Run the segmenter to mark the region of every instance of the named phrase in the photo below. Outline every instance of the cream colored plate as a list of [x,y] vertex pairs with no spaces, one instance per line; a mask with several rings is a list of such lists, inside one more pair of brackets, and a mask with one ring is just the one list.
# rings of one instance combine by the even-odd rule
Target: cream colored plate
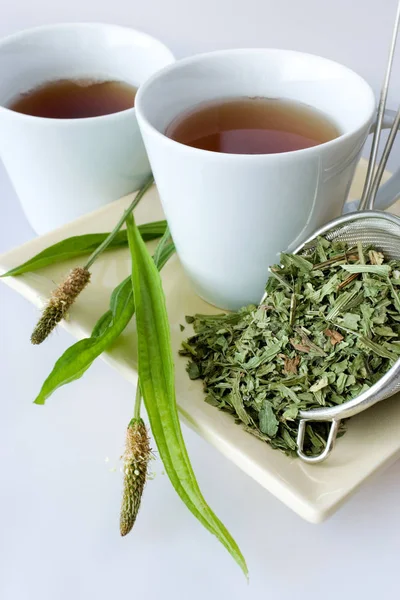
[[[213,313],[216,309],[207,304],[194,294],[175,255],[163,270],[162,274],[169,312],[174,350],[176,357],[176,384],[179,407],[184,420],[201,435],[237,465],[302,517],[312,522],[320,522],[335,511],[370,475],[394,461],[400,454],[400,396],[387,400],[351,420],[348,426],[348,433],[340,439],[331,458],[321,465],[307,465],[296,459],[289,458],[258,440],[235,424],[230,416],[219,411],[204,402],[201,381],[191,382],[185,371],[186,360],[176,356],[180,343],[190,332],[187,327],[182,334],[179,327],[187,313]],[[63,325],[78,338],[89,336],[92,328],[98,318],[107,309],[111,290],[128,275],[130,262],[127,249],[105,253],[95,264],[92,270],[92,281],[71,311],[69,321]],[[0,257],[0,273],[20,264],[48,246],[68,237],[85,233],[109,231],[129,202],[129,198],[124,198],[57,230],[34,240]],[[75,261],[45,268],[37,272],[3,280],[37,306],[41,307],[54,287],[75,263]],[[135,341],[132,322],[111,350],[103,355],[104,360],[115,368],[125,377],[135,383],[137,378]],[[155,187],[139,205],[136,213],[138,222],[149,222],[163,217]],[[359,166],[351,194],[353,198],[359,197],[365,172],[365,163],[361,162]],[[400,202],[392,210],[400,215]]]

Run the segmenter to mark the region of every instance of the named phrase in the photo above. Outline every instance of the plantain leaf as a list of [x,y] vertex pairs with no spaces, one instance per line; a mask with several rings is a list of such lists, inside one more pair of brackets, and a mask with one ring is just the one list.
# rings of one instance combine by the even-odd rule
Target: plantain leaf
[[[53,369],[43,384],[39,394],[34,402],[38,404],[44,404],[46,400],[56,389],[81,377],[91,365],[95,359],[99,356],[115,341],[125,328],[133,316],[135,309],[132,287],[131,277],[128,277],[115,288],[110,299],[110,309],[102,315],[95,325],[90,338],[80,340],[67,349],[54,365]],[[162,268],[176,250],[172,241],[166,245],[163,237],[163,247],[157,262],[158,268]]]
[[[47,248],[22,264],[10,270],[0,277],[14,276],[39,269],[52,264],[56,264],[63,261],[83,255],[92,253],[107,237],[110,233],[96,233],[70,237]],[[150,241],[158,238],[162,236],[166,229],[166,221],[162,220],[144,224],[139,226],[140,232],[144,241]],[[119,231],[106,250],[121,248],[127,246],[127,234],[126,230]]]
[[207,529],[215,535],[228,550],[247,575],[247,567],[245,561],[235,541],[207,504],[201,493],[190,462],[180,427],[175,394],[174,367],[171,346],[169,326],[162,283],[157,268],[150,256],[135,224],[133,216],[129,215],[127,222],[128,240],[132,258],[132,281],[136,310],[139,382],[154,438],[167,473],[174,488],[189,509]]

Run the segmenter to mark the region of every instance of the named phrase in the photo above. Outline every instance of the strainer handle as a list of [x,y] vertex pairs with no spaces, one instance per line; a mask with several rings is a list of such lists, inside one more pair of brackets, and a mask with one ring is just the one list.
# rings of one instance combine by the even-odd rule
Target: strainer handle
[[374,210],[385,210],[391,207],[400,197],[400,168],[395,171],[391,177],[386,183],[381,186],[377,194],[376,199],[374,205]]
[[309,464],[315,464],[324,461],[331,453],[335,445],[336,439],[340,424],[340,419],[332,419],[328,437],[325,448],[319,455],[308,456],[304,451],[304,442],[307,423],[313,420],[304,418],[300,420],[299,425],[297,439],[297,453],[300,459]]
[[[400,168],[394,172],[390,179],[379,188],[374,204],[374,210],[385,210],[389,208],[400,198]],[[385,109],[384,118],[382,128],[385,129],[390,129],[396,116],[396,111]],[[353,212],[358,210],[359,200],[349,202],[345,202],[343,213]],[[371,132],[372,134],[375,122],[371,128],[370,134]]]

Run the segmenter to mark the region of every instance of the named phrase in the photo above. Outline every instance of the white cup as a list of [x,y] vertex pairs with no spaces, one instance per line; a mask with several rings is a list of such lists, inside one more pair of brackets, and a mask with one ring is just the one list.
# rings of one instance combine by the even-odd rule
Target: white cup
[[35,117],[17,113],[7,108],[10,102],[20,94],[48,81],[67,78],[83,78],[120,80],[138,87],[157,70],[174,61],[172,53],[159,41],[143,33],[127,28],[112,25],[83,23],[46,26],[21,32],[0,41],[0,154],[31,225],[39,233],[43,233],[97,208],[138,188],[150,173],[150,168],[137,123],[135,108],[99,117],[76,119],[55,119]]
[[[180,259],[198,294],[209,302],[221,308],[234,309],[260,300],[268,275],[267,267],[278,261],[280,251],[294,248],[315,229],[341,213],[362,147],[370,129],[375,112],[374,94],[368,84],[358,75],[344,66],[317,56],[291,51],[271,49],[240,49],[215,52],[196,56],[180,61],[156,74],[140,88],[136,101],[137,117],[163,205]],[[336,139],[314,147],[280,154],[250,155],[217,153],[189,147],[165,137],[164,131],[174,118],[204,101],[240,96],[285,98],[308,104],[326,114],[339,128],[341,135]],[[387,191],[383,190],[378,205],[390,205]],[[399,193],[399,176],[390,185],[391,194]]]

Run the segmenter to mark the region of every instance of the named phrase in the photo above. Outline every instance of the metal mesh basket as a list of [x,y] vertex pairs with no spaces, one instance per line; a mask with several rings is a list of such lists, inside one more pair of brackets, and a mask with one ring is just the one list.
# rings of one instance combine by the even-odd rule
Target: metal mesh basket
[[[325,460],[333,449],[341,419],[350,417],[363,411],[400,391],[400,358],[385,375],[369,389],[357,397],[338,406],[299,412],[301,417],[298,434],[298,456],[308,463],[316,463]],[[388,213],[377,211],[362,211],[355,213],[350,213],[331,222],[317,231],[296,249],[294,253],[307,254],[315,245],[316,240],[320,235],[331,241],[335,240],[344,242],[352,246],[359,242],[364,246],[372,245],[378,250],[384,253],[386,259],[400,259],[400,218]],[[311,457],[304,453],[304,442],[306,423],[315,421],[330,421],[331,425],[326,447],[320,455]]]

